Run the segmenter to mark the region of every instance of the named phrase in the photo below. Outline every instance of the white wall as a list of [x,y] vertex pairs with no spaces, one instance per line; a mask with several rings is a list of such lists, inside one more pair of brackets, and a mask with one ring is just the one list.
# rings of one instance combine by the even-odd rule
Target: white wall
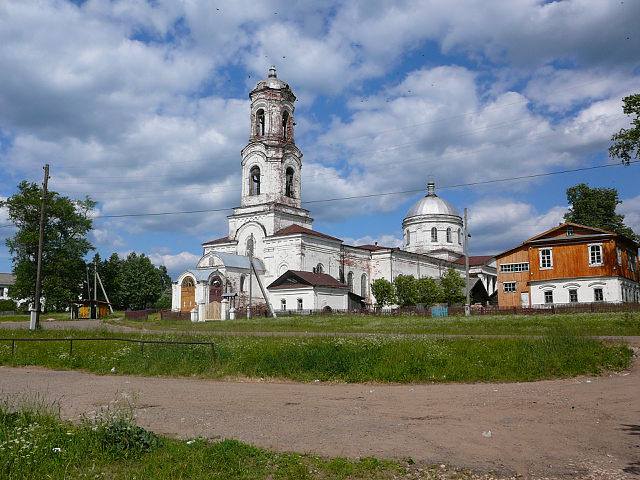
[[617,277],[590,277],[592,278],[567,279],[554,281],[532,282],[530,287],[531,305],[545,305],[544,292],[548,290],[553,291],[553,299],[555,304],[562,304],[569,303],[569,289],[577,289],[578,303],[589,303],[594,302],[594,288],[602,288],[605,302],[622,302],[622,288],[623,280]]

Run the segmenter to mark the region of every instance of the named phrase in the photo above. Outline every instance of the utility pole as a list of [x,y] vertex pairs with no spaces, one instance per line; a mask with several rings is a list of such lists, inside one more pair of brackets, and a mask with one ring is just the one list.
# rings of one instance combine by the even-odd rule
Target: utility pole
[[42,276],[41,272],[42,268],[42,263],[44,236],[46,200],[49,175],[49,166],[47,163],[44,167],[43,194],[41,203],[39,227],[39,239],[37,261],[36,284],[35,289],[34,308],[31,312],[30,323],[30,330],[36,330],[40,328],[40,317],[41,303],[40,299],[41,295],[41,286]]
[[470,291],[469,284],[470,286],[469,269],[468,241],[469,236],[468,227],[468,212],[466,207],[464,210],[464,249],[465,263],[466,285],[465,315],[466,316],[470,316]]
[[252,267],[252,262],[253,252],[249,252],[249,260],[250,264],[249,273],[249,296],[246,314],[247,319],[251,319],[252,299],[252,276],[253,272]]

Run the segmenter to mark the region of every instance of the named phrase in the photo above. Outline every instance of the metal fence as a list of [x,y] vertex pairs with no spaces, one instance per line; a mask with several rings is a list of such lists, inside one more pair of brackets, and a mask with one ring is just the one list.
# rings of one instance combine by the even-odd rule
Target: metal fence
[[122,342],[139,344],[141,353],[144,353],[144,346],[148,344],[159,345],[209,345],[213,354],[215,351],[215,346],[214,342],[204,341],[180,341],[158,340],[143,340],[113,337],[113,338],[102,337],[92,338],[77,338],[0,338],[0,342],[11,342],[11,347],[12,355],[15,355],[17,343],[22,342],[68,342],[69,354],[72,355],[73,351],[74,342],[98,342],[103,341]]

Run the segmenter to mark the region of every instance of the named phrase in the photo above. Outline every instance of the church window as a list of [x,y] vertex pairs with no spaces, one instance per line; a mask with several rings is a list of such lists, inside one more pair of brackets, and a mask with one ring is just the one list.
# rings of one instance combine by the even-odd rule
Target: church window
[[245,281],[246,277],[245,275],[241,275],[240,280],[240,292],[244,292],[245,290]]
[[303,308],[303,300],[302,298],[298,298],[297,301],[297,308],[298,310],[302,310]]
[[246,245],[246,255],[251,256],[253,256],[254,252],[254,239],[252,234],[248,239]]
[[452,231],[450,227],[446,229],[446,240],[448,243],[452,243]]
[[286,311],[287,309],[287,303],[285,298],[281,299],[281,309],[282,311]]
[[289,113],[286,109],[283,113],[282,119],[283,139],[287,141],[288,133]]
[[462,245],[462,238],[461,231],[459,228],[457,231],[457,238],[458,244]]
[[285,179],[285,195],[288,197],[294,197],[294,190],[293,186],[294,180],[294,169],[290,167],[289,166],[286,170]]
[[183,287],[194,287],[194,282],[192,278],[190,277],[186,277],[183,281],[181,285]]
[[344,273],[344,269],[341,265],[339,268],[339,272],[338,279],[341,283],[344,283],[345,281]]
[[318,263],[316,267],[314,269],[314,273],[324,273],[324,267],[322,263]]
[[257,166],[253,166],[250,171],[250,195],[260,195],[260,168]]
[[365,298],[367,297],[367,286],[368,288],[367,282],[367,278],[366,274],[362,274],[361,279],[361,296]]
[[408,229],[406,232],[406,245],[410,245],[411,237],[411,233]]
[[353,272],[350,271],[347,276],[347,284],[350,292],[353,292]]
[[257,135],[262,136],[264,136],[265,132],[265,113],[263,109],[259,109],[256,113],[256,131]]
[[437,228],[435,227],[434,226],[431,230],[431,240],[432,242],[436,242],[438,241],[438,237]]

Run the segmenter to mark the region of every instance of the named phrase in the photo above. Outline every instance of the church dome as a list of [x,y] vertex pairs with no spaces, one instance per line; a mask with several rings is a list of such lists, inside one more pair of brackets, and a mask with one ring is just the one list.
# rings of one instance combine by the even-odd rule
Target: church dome
[[452,205],[435,194],[435,182],[429,182],[427,188],[428,191],[426,196],[419,200],[408,212],[405,218],[407,218],[424,215],[445,215],[460,216],[456,209]]
[[286,89],[290,90],[290,86],[285,82],[277,78],[277,75],[275,66],[272,66],[269,70],[267,79],[259,81],[253,91],[258,90],[265,88],[276,89]]

